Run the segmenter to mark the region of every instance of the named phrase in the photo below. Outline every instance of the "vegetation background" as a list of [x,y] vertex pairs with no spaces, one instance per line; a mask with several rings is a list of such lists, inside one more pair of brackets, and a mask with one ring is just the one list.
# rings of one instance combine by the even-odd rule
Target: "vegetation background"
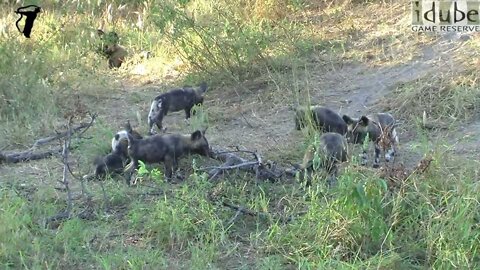
[[[19,164],[0,164],[0,267],[8,269],[346,269],[480,269],[480,195],[478,154],[480,139],[478,71],[480,40],[478,34],[418,33],[410,31],[410,2],[381,0],[152,0],[46,1],[2,1],[0,27],[0,145],[2,151],[27,149],[35,140],[65,128],[66,117],[74,113],[76,123],[86,119],[86,112],[98,113],[97,121],[84,137],[73,137],[70,161],[75,177],[70,179],[73,196],[72,219],[46,224],[46,219],[66,208],[65,192],[59,188],[63,165],[58,157]],[[92,171],[93,157],[108,153],[112,136],[129,119],[144,135],[147,131],[146,120],[150,101],[155,95],[174,86],[199,83],[204,80],[210,84],[205,105],[189,125],[183,124],[181,114],[166,117],[166,124],[172,131],[185,133],[207,124],[210,144],[225,147],[233,145],[259,151],[264,157],[286,165],[299,161],[307,144],[315,139],[311,127],[302,132],[293,130],[293,108],[298,105],[325,104],[341,112],[357,115],[368,112],[389,111],[398,118],[401,144],[399,160],[392,171],[358,167],[355,159],[344,166],[337,189],[325,188],[322,173],[317,174],[313,185],[307,189],[299,179],[256,183],[252,175],[240,172],[227,175],[219,180],[209,181],[200,169],[217,163],[197,156],[182,160],[182,168],[187,180],[173,184],[163,182],[162,166],[142,166],[137,186],[127,187],[121,176],[105,181],[90,181],[82,188],[79,178]],[[108,70],[107,60],[96,52],[101,42],[95,33],[98,28],[119,33],[121,43],[129,52],[128,61],[118,70]],[[29,4],[37,4],[43,9],[36,21],[30,39],[25,39],[13,26],[18,16],[12,11]],[[263,215],[241,215],[224,206],[222,202],[241,205]],[[425,171],[415,166],[425,156],[434,159]]]

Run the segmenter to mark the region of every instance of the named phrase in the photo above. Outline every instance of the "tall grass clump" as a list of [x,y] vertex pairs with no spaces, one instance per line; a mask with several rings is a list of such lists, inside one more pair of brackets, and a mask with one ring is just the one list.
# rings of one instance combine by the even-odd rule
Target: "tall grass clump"
[[480,101],[480,92],[478,89],[477,72],[472,70],[459,73],[455,72],[443,73],[432,76],[426,76],[409,83],[404,84],[398,87],[393,94],[380,101],[379,105],[387,111],[393,111],[399,118],[413,121],[422,119],[424,111],[430,123],[435,123],[444,125],[470,119],[480,111],[480,107],[478,105]]
[[271,57],[290,53],[294,50],[296,37],[291,40],[286,38],[301,34],[299,24],[287,18],[287,14],[295,7],[286,0],[258,1],[232,1],[228,0],[216,1],[202,0],[204,1],[153,1],[151,7],[151,14],[149,19],[162,34],[176,53],[195,71],[225,74],[236,79],[242,79],[254,76],[268,64]]

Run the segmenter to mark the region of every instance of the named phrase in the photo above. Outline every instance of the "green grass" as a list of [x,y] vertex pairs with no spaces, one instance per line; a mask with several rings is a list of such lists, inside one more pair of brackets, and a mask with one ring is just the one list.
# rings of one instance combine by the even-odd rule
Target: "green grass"
[[[9,23],[17,18],[11,11],[14,7],[7,4],[0,7],[6,16],[0,23],[6,30],[0,37],[0,149],[27,149],[36,139],[64,129],[67,114],[76,113],[75,123],[85,120],[87,111],[100,113],[95,124],[83,137],[72,139],[71,164],[77,178],[69,177],[74,199],[71,219],[45,225],[46,219],[66,208],[65,193],[55,188],[62,176],[62,162],[56,157],[23,164],[0,164],[0,268],[11,269],[231,269],[453,269],[475,269],[480,267],[480,228],[478,162],[453,155],[441,144],[428,141],[428,133],[409,149],[420,154],[430,152],[435,159],[426,173],[414,174],[393,186],[391,179],[381,177],[377,171],[358,167],[353,161],[344,166],[336,188],[327,189],[322,173],[317,174],[311,188],[296,180],[255,183],[252,175],[241,171],[210,182],[198,168],[215,165],[206,158],[183,159],[181,165],[186,180],[177,183],[167,183],[162,175],[163,165],[151,164],[142,168],[137,186],[127,187],[121,175],[102,182],[92,181],[85,183],[90,196],[83,194],[78,178],[92,171],[92,159],[110,151],[110,140],[127,118],[145,132],[145,109],[149,106],[150,92],[137,86],[148,81],[171,85],[196,84],[205,79],[211,86],[207,94],[222,102],[263,100],[261,106],[294,106],[320,102],[310,95],[319,71],[326,65],[332,73],[340,65],[356,63],[389,67],[414,59],[418,50],[403,49],[431,43],[434,38],[400,30],[404,25],[400,5],[377,1],[349,1],[345,2],[276,0],[260,1],[201,0],[183,1],[128,1],[126,8],[118,10],[122,1],[112,1],[113,20],[109,22],[106,3],[95,1],[42,1],[45,12],[40,15],[30,39],[24,39]],[[426,109],[429,119],[459,123],[478,114],[477,73],[467,66],[456,74],[442,74],[430,80],[423,78],[401,86],[383,105],[404,121],[415,122]],[[104,31],[116,30],[121,44],[129,49],[129,60],[118,70],[108,70],[106,58],[96,53],[99,42],[95,32],[101,21],[105,21]],[[188,126],[179,123],[185,133],[215,125],[236,116],[215,105],[198,107]],[[313,140],[315,133],[310,122],[294,145],[263,154],[285,164],[301,158],[306,147]],[[224,201],[264,214],[250,217],[223,206]],[[478,40],[474,39],[466,45],[474,52],[478,48]],[[151,51],[152,59],[141,59],[141,51]],[[131,74],[137,66],[145,69],[145,75]],[[133,27],[140,14],[144,28]],[[207,130],[207,137],[221,129],[214,127]]]
[[[205,181],[204,177],[195,175],[184,183],[174,186],[165,182],[154,189],[140,185],[134,188],[125,188],[124,183],[107,182],[109,212],[104,212],[99,191],[89,184],[95,195],[95,218],[91,220],[73,219],[63,222],[57,229],[43,229],[41,220],[63,204],[58,201],[27,200],[28,194],[2,187],[1,213],[2,231],[1,261],[4,267],[55,267],[95,265],[101,268],[141,268],[144,263],[169,267],[194,268],[223,268],[226,259],[232,265],[267,267],[294,265],[301,267],[339,267],[344,268],[371,267],[416,268],[431,267],[444,269],[454,267],[471,268],[480,263],[478,213],[479,190],[471,164],[464,164],[464,169],[449,170],[462,161],[439,155],[426,174],[411,176],[396,192],[389,191],[385,182],[368,171],[360,172],[348,168],[339,178],[339,188],[327,190],[323,183],[317,183],[307,190],[296,184],[281,186],[277,183],[262,183],[259,187],[240,176],[217,184]],[[271,218],[241,216],[232,226],[226,227],[227,223],[235,213],[210,199],[209,195],[215,189],[218,197],[257,211],[270,213]],[[283,223],[278,217],[296,216],[291,222]],[[246,261],[237,256],[247,251],[252,258]],[[156,190],[164,190],[164,194],[147,194]],[[84,201],[80,200],[77,207],[83,207]],[[156,184],[145,180],[148,185]]]

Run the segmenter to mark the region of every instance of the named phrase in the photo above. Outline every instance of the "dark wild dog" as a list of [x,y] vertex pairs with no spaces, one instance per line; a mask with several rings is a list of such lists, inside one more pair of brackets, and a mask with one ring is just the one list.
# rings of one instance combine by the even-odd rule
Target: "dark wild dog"
[[186,119],[189,119],[191,115],[191,109],[196,105],[203,104],[204,99],[204,95],[207,89],[207,84],[203,81],[197,88],[185,87],[171,90],[158,96],[152,101],[150,110],[148,116],[148,124],[150,129],[149,133],[150,135],[154,133],[154,123],[160,131],[163,131],[162,126],[162,122],[165,115],[169,112],[174,112],[184,110],[186,115]]
[[[396,121],[392,115],[388,113],[377,113],[377,114],[366,116],[362,116],[357,120],[346,115],[342,116],[348,127],[347,139],[350,143],[359,144],[363,144],[368,134],[369,141],[374,142],[375,152],[375,157],[373,167],[378,169],[380,160],[380,152],[383,150],[385,154],[385,160],[388,162],[393,160],[396,150],[396,146],[399,142],[397,133],[395,129]],[[366,165],[368,160],[367,149],[364,148],[361,157],[361,164]]]
[[129,185],[133,170],[137,169],[140,160],[146,163],[158,163],[163,162],[165,167],[164,173],[167,178],[170,178],[177,167],[179,158],[187,154],[194,153],[206,156],[210,156],[210,151],[208,142],[204,135],[205,131],[201,131],[197,130],[191,134],[186,135],[178,134],[158,134],[142,139],[136,139],[128,132],[128,154],[133,163],[130,173],[126,180]]
[[125,130],[117,132],[112,140],[112,152],[107,155],[103,157],[97,157],[94,162],[95,168],[95,177],[103,177],[107,174],[114,173],[120,173],[123,171],[125,164],[129,163],[128,152],[128,133],[131,133],[135,139],[142,139],[142,137],[137,131],[133,130],[128,119],[125,125]]
[[[329,175],[327,182],[329,186],[333,186],[336,182],[336,178],[338,171],[337,165],[338,163],[347,161],[348,155],[348,145],[345,137],[337,133],[332,132],[328,132],[321,135],[319,139],[319,143],[317,145],[313,144],[308,147],[305,153],[302,164],[296,168],[307,171],[308,175],[307,185],[311,185],[310,175],[311,177],[311,172],[320,169],[324,169]],[[317,157],[319,162],[315,162],[315,157]]]
[[126,140],[121,140],[116,146],[114,151],[103,157],[96,158],[94,162],[95,166],[95,178],[104,178],[107,174],[116,173],[121,173],[126,165],[128,156],[124,149],[127,149],[128,141]]
[[98,36],[100,36],[102,40],[102,46],[100,50],[102,54],[104,54],[108,59],[109,68],[119,68],[124,61],[128,53],[125,48],[124,48],[118,44],[119,40],[118,35],[114,32],[105,33],[103,30],[98,29],[97,32]]
[[342,117],[332,110],[326,107],[320,106],[312,106],[309,108],[297,108],[295,114],[295,126],[297,130],[300,130],[306,126],[311,122],[315,127],[323,132],[334,132],[343,135],[347,134],[347,126]]

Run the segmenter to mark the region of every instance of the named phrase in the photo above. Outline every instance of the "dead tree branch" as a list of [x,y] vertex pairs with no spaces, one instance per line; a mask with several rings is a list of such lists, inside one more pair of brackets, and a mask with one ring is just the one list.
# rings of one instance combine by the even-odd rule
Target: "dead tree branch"
[[71,118],[68,124],[68,128],[66,136],[63,143],[62,156],[62,161],[64,165],[63,170],[63,177],[61,182],[63,185],[67,193],[67,208],[63,211],[47,219],[47,224],[51,222],[58,221],[70,218],[73,206],[72,192],[70,188],[68,179],[69,167],[68,163],[69,153],[69,149],[71,141],[72,130],[71,125]]
[[19,152],[9,151],[0,152],[0,163],[16,163],[42,159],[62,154],[62,148],[51,149],[42,151],[34,152],[35,149],[39,146],[45,145],[53,141],[61,139],[67,136],[71,136],[77,132],[82,131],[78,136],[80,136],[86,132],[93,124],[97,116],[96,114],[93,114],[89,123],[82,123],[74,127],[69,130],[62,132],[56,134],[48,137],[39,139],[35,141],[32,147],[27,150]]
[[61,149],[54,149],[52,150],[47,150],[35,153],[31,150],[19,152],[7,153],[1,153],[0,151],[0,164],[5,162],[6,163],[16,163],[29,161],[42,159],[61,154]]
[[[219,175],[224,172],[230,170],[238,169],[250,172],[255,174],[257,180],[269,180],[274,181],[280,179],[285,173],[286,169],[269,166],[271,164],[270,162],[264,163],[261,156],[257,152],[253,151],[244,150],[230,151],[222,149],[212,149],[210,156],[214,159],[224,162],[221,166],[206,167],[201,169],[208,172],[209,180],[215,179]],[[253,155],[254,160],[250,160],[239,156],[234,153],[248,153]]]

